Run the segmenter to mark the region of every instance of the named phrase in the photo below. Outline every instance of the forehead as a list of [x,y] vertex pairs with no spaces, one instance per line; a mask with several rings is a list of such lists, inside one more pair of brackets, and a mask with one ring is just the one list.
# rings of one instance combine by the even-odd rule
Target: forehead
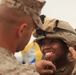
[[61,41],[61,39],[55,38],[46,38],[42,39],[42,41]]

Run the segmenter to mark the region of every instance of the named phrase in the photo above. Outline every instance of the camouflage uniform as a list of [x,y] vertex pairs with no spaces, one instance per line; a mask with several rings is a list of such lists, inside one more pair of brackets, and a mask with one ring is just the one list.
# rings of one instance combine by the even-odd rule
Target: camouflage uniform
[[[66,44],[67,42],[67,45],[68,47],[73,46],[71,47],[76,47],[76,33],[74,29],[72,28],[68,22],[63,21],[56,19],[45,18],[44,20],[44,24],[42,25],[43,27],[41,29],[39,28],[41,31],[42,29],[41,33],[37,31],[39,30],[37,29],[33,32],[34,37],[36,37],[37,42],[42,39],[47,38],[45,37],[50,38],[57,38],[62,39]],[[69,62],[68,62],[63,66],[55,71],[53,75],[72,75],[73,69],[75,69],[75,63],[76,65],[75,61],[74,61],[69,57],[71,56],[68,56]],[[39,44],[40,46],[40,43]]]
[[[3,48],[0,48],[0,75],[40,75],[36,72],[36,68],[35,64],[25,64],[25,65],[20,63],[16,60],[14,56],[10,51]],[[41,10],[45,3],[45,0],[1,0],[0,5],[1,6],[5,6],[3,7],[9,8],[15,10],[13,9],[17,9],[21,11],[23,12],[21,13],[25,12],[24,13],[31,16],[36,24],[40,27],[41,27],[42,23],[40,17],[39,18]]]
[[19,63],[11,52],[5,49],[0,47],[0,75],[40,75],[36,72],[35,65],[36,64],[23,64]]

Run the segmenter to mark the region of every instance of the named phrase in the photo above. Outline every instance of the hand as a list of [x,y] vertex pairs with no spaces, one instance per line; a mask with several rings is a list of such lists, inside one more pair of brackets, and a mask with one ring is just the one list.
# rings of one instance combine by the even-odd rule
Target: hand
[[[50,61],[42,60],[38,62],[36,62],[36,68],[37,72],[41,74],[41,75],[44,74],[53,74],[53,73],[56,69],[56,68],[52,62]],[[53,69],[45,69],[46,66],[49,66]]]
[[69,50],[71,54],[73,59],[76,61],[76,52],[73,47],[69,47]]

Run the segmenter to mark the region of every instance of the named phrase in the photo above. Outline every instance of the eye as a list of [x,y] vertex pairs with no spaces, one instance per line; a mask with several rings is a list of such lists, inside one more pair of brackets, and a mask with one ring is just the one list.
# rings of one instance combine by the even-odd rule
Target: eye
[[58,43],[58,41],[56,40],[52,41],[55,43]]

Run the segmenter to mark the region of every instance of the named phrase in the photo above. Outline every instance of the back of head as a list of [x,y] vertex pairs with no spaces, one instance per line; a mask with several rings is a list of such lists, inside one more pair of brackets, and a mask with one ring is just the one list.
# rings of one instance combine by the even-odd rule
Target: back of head
[[19,10],[32,17],[34,21],[38,26],[39,27],[41,27],[42,23],[40,17],[39,17],[41,10],[45,3],[45,0],[1,0],[0,6],[3,6],[8,8],[13,9]]
[[67,43],[68,46],[72,46],[75,47],[76,45],[76,32],[75,31],[68,22],[56,19],[45,18],[44,21],[43,25],[41,26],[43,26],[41,30],[40,28],[35,30],[33,33],[34,37],[38,38],[36,39],[39,40],[43,39],[47,37],[48,38],[57,38],[62,40],[66,43]]

